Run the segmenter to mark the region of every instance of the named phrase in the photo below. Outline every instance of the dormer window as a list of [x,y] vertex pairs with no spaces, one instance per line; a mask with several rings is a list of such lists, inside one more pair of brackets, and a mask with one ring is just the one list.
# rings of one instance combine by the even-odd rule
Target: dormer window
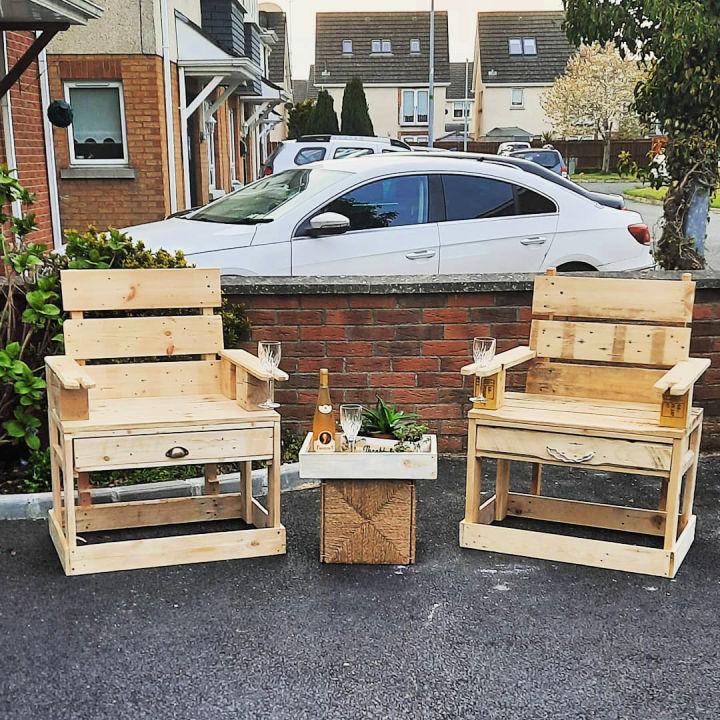
[[353,54],[353,43],[351,39],[346,39],[342,41],[342,54]]
[[508,42],[509,50],[509,55],[523,55],[523,46],[521,38],[510,38]]
[[536,39],[533,37],[524,37],[523,40],[523,54],[528,55],[536,55],[537,53]]
[[371,52],[374,54],[388,54],[392,52],[392,44],[390,40],[386,39],[377,39],[371,41]]
[[521,55],[532,56],[537,55],[537,51],[536,38],[532,37],[517,37],[508,39],[508,50],[510,55]]
[[410,42],[410,52],[414,54],[419,54],[421,50],[420,49],[420,40],[418,39],[411,39]]

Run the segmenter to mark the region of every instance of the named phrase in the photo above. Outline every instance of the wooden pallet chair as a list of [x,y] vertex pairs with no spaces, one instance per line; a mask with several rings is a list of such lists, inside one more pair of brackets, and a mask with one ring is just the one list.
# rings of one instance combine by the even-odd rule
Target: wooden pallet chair
[[[157,270],[71,270],[62,272],[62,304],[71,317],[64,322],[65,356],[46,357],[52,473],[53,507],[49,514],[50,533],[66,574],[71,575],[285,553],[285,530],[280,521],[280,415],[260,408],[269,376],[256,357],[242,350],[224,350],[222,317],[213,313],[222,303],[219,270],[195,269]],[[187,465],[204,465],[204,494],[200,496],[95,504],[88,474],[95,471]],[[79,533],[237,518],[255,527],[248,529],[82,544]],[[217,463],[241,462],[240,492],[220,493]],[[268,461],[267,508],[252,497],[252,460]],[[156,310],[157,316],[118,317],[118,312],[133,313]],[[287,380],[287,374],[277,369],[275,380]],[[137,361],[159,356],[167,359],[159,362]],[[104,314],[111,317],[87,317],[85,313]]]
[[[529,345],[498,354],[489,366],[468,365],[460,371],[475,378],[475,396],[483,388],[486,404],[475,403],[469,412],[467,477],[465,519],[460,523],[460,543],[463,547],[662,576],[674,577],[694,539],[696,521],[693,504],[702,425],[702,410],[692,406],[693,386],[710,364],[708,359],[689,358],[695,284],[688,273],[679,281],[574,277],[549,272],[535,279]],[[569,466],[601,471],[659,476],[662,480],[658,506],[651,510],[548,497],[542,494],[543,465]],[[494,525],[509,516],[656,536],[655,547],[575,537]],[[530,493],[510,492],[510,470],[512,461],[531,462],[533,470]],[[484,457],[497,459],[495,494],[481,504],[481,464]],[[504,392],[507,369],[529,362],[525,393]]]

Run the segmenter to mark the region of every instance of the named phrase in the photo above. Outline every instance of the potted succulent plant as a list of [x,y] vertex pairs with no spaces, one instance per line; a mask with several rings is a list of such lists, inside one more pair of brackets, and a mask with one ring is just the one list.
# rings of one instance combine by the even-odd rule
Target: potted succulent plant
[[400,410],[395,405],[387,404],[378,394],[375,407],[366,409],[363,416],[363,424],[361,430],[361,435],[392,440],[397,440],[404,444],[418,442],[428,431],[428,426],[421,422],[417,413]]

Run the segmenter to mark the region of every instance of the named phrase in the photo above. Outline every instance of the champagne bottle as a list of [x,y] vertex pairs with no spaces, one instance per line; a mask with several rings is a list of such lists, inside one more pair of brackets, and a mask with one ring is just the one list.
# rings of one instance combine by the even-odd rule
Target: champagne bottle
[[329,370],[324,368],[320,370],[320,378],[318,398],[313,421],[313,438],[315,451],[334,452],[335,448],[336,417],[330,396],[329,387]]

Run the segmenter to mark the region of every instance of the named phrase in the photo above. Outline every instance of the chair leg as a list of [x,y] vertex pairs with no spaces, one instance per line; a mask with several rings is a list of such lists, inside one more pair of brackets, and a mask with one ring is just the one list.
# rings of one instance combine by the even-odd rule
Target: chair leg
[[240,480],[240,488],[241,496],[240,500],[242,517],[247,524],[252,524],[253,487],[252,484],[252,461],[244,461],[241,463]]
[[667,508],[668,484],[668,479],[663,477],[660,492],[660,496],[658,505],[658,509],[663,512],[665,512]]
[[73,452],[73,444],[72,437],[68,436],[64,436],[63,441],[63,463],[62,468],[65,529],[67,543],[70,553],[77,547],[76,529],[75,488],[75,474]]
[[220,489],[218,477],[217,464],[213,463],[204,464],[204,495],[219,495]]
[[281,446],[280,423],[276,423],[274,430],[274,450],[272,463],[268,467],[267,512],[268,510],[268,527],[278,527],[280,523],[281,467]]
[[509,487],[510,473],[510,460],[497,460],[496,485],[495,514],[495,521],[503,521],[507,515]]
[[531,488],[530,493],[537,496],[541,495],[542,489],[542,465],[539,463],[532,463],[532,473]]
[[476,456],[476,441],[477,423],[473,420],[469,420],[467,455],[466,486],[465,513],[465,522],[476,523],[479,521],[480,494],[482,471],[482,462],[481,458]]
[[90,506],[92,503],[91,486],[88,472],[77,472],[78,494],[79,505],[83,507]]
[[689,521],[692,515],[700,448],[702,428],[702,423],[699,423],[690,438],[689,448],[694,454],[693,464],[689,469],[686,478],[683,490],[681,512],[679,523],[679,531],[683,530]]
[[664,550],[669,551],[674,548],[677,538],[679,515],[680,494],[682,479],[682,467],[683,453],[682,440],[674,440],[671,460],[670,475],[667,488],[666,522],[664,540]]

